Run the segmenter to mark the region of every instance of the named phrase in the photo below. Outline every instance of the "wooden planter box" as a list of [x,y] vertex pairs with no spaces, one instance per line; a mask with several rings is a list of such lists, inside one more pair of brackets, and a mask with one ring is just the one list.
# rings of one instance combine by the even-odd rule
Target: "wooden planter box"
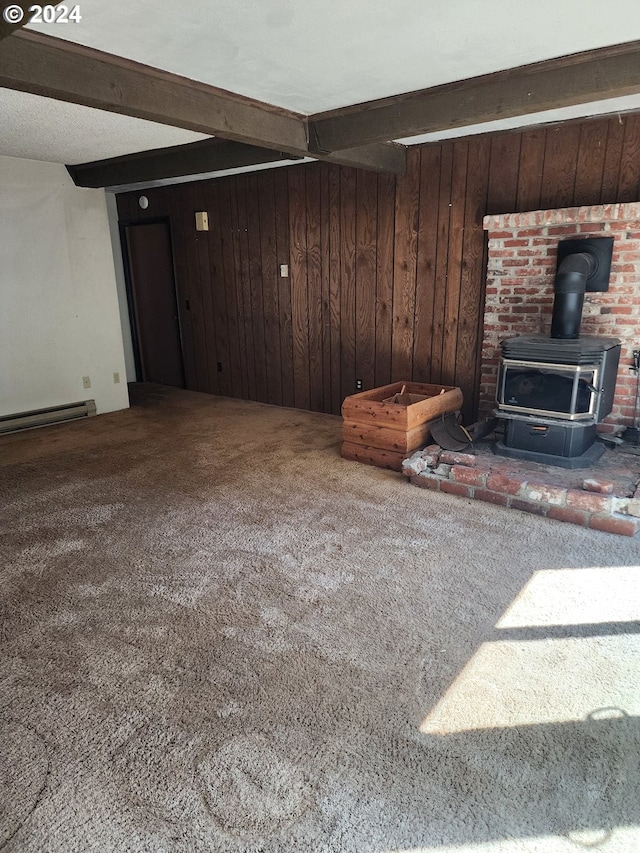
[[411,382],[397,382],[392,384],[356,394],[345,398],[342,407],[343,422],[341,454],[344,458],[394,470],[400,471],[403,459],[412,452],[428,443],[430,435],[430,422],[444,414],[460,410],[464,397],[458,387]]

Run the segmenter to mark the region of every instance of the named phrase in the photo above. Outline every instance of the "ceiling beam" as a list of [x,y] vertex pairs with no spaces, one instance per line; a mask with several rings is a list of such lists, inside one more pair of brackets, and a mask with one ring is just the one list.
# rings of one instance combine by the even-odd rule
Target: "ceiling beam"
[[22,30],[5,40],[0,55],[0,86],[160,123],[298,156],[309,156],[375,171],[404,172],[405,152],[403,147],[391,144],[368,146],[359,153],[354,151],[327,156],[310,154],[308,146],[308,126],[304,116],[151,67],[39,33]]
[[423,90],[316,114],[309,118],[310,150],[323,153],[375,143],[381,140],[402,139],[426,133],[445,130],[594,101],[640,93],[640,41],[635,41],[523,66]]
[[272,150],[221,139],[208,139],[189,144],[142,152],[76,165],[68,165],[67,169],[76,186],[98,188],[154,181],[169,178],[214,172],[251,165],[294,159],[292,155]]

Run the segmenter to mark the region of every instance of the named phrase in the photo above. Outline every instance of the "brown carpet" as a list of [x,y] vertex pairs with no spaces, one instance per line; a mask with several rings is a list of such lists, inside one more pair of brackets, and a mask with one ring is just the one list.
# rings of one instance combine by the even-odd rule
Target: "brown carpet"
[[135,389],[137,404],[127,411],[1,439],[3,496],[2,649],[3,770],[0,850],[34,852],[119,851],[229,851],[233,853],[442,851],[561,853],[587,849],[616,853],[640,850],[640,651],[640,574],[638,542],[408,486],[401,476],[339,459],[339,418],[148,386]]

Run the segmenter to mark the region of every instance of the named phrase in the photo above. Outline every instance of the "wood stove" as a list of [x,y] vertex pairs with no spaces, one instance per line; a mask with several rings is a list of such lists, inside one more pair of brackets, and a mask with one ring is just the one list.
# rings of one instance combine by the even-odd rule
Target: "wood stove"
[[596,425],[612,411],[621,342],[615,338],[579,334],[585,290],[607,290],[613,238],[601,238],[596,240],[571,240],[560,244],[551,333],[551,337],[530,334],[501,341],[501,356],[496,396],[496,416],[504,421],[504,441],[496,443],[496,452],[503,455],[571,468],[587,467],[604,453],[604,446],[596,443]]

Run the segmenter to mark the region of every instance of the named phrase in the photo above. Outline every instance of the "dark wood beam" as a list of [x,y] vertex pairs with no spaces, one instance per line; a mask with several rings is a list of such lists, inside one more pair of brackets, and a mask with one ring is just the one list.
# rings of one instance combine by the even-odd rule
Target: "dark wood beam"
[[220,171],[245,166],[294,159],[292,155],[272,150],[221,139],[210,139],[183,145],[148,151],[66,167],[76,185],[82,187],[107,187],[147,182],[168,178]]
[[314,115],[309,118],[310,148],[316,152],[328,152],[370,144],[383,140],[400,139],[430,132],[445,130],[594,101],[640,93],[640,41],[635,41],[511,69],[436,87]]
[[307,120],[304,116],[266,104],[196,81],[50,36],[23,30],[5,40],[0,55],[0,86],[200,132],[205,134],[274,150],[296,156],[308,156],[377,171],[403,172],[405,165],[403,146],[387,145],[368,146],[360,153],[353,151],[322,156],[309,153]]

